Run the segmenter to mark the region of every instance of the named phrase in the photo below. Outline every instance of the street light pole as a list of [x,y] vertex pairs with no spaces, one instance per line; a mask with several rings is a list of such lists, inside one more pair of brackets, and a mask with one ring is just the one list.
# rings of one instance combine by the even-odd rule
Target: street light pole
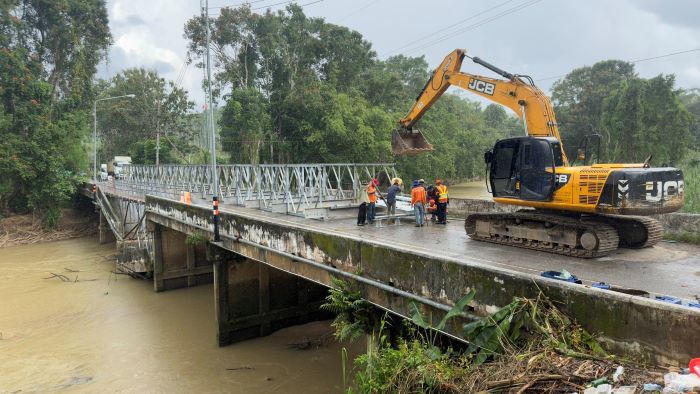
[[215,243],[220,241],[219,228],[219,188],[218,173],[216,159],[216,151],[215,128],[213,110],[214,112],[211,87],[211,70],[210,47],[210,31],[208,11],[208,0],[205,0],[203,15],[205,19],[206,35],[206,55],[208,102],[208,120],[210,131],[210,149],[212,178],[213,206],[214,238]]
[[116,99],[123,98],[133,98],[136,96],[133,94],[124,95],[104,98],[94,100],[93,105],[93,125],[94,123],[93,132],[93,179],[96,183],[98,179],[97,176],[97,123],[96,106],[98,101],[103,101]]

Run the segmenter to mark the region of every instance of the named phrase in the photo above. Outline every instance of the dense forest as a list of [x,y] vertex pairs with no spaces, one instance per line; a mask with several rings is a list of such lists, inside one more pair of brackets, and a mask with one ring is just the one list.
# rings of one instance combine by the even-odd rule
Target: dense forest
[[[214,76],[213,84],[221,163],[370,162],[395,162],[405,178],[442,178],[455,182],[484,176],[483,154],[497,139],[524,133],[520,120],[497,105],[485,105],[448,92],[417,124],[437,149],[431,153],[409,158],[393,157],[390,148],[391,131],[405,114],[431,74],[427,59],[400,55],[381,60],[361,33],[305,15],[300,6],[290,5],[283,11],[255,14],[249,7],[225,8],[211,21]],[[104,0],[70,1],[11,0],[0,3],[0,214],[34,211],[50,225],[58,219],[60,205],[69,200],[78,182],[91,174],[91,112],[94,99],[135,93],[134,99],[103,101],[98,107],[98,161],[117,154],[130,154],[136,163],[155,163],[155,135],[161,136],[160,163],[205,163],[208,159],[202,117],[185,90],[148,69],[126,69],[107,81],[95,79],[97,65],[104,60],[112,40]],[[654,165],[680,165],[688,172],[696,171],[700,141],[700,91],[679,89],[672,74],[643,79],[635,72],[633,64],[615,59],[573,70],[553,86],[552,97],[565,144],[571,152],[592,132],[601,135],[600,161],[637,162],[652,154]],[[193,17],[184,27],[189,61],[202,68],[204,30],[202,17]]]

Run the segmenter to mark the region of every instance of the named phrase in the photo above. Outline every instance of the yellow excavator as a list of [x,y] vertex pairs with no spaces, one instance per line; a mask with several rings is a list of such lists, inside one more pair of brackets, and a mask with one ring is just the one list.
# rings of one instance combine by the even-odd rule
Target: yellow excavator
[[[578,257],[589,258],[604,256],[620,247],[641,248],[654,245],[662,237],[662,225],[648,215],[678,211],[683,205],[683,175],[680,169],[668,167],[650,168],[650,157],[642,164],[596,164],[585,166],[571,166],[564,150],[551,101],[528,76],[508,73],[477,57],[468,57],[464,49],[456,49],[446,57],[430,78],[406,116],[399,121],[399,127],[392,135],[392,147],[395,154],[410,155],[432,151],[433,147],[414,125],[450,86],[456,86],[511,109],[523,122],[526,135],[499,140],[484,156],[488,171],[487,184],[495,202],[531,208],[512,212],[477,213],[469,215],[464,223],[467,234],[472,239]],[[465,56],[506,79],[501,80],[460,72]],[[583,159],[586,152],[580,152]]]

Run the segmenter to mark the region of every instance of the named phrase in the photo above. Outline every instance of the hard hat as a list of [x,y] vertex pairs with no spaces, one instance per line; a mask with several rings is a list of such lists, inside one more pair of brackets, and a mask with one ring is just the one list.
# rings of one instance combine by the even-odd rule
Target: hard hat
[[379,185],[379,183],[378,179],[374,178],[372,181],[372,182],[375,186],[378,185]]
[[419,179],[418,182],[421,183],[425,183],[424,179]]
[[403,182],[401,178],[396,177],[392,179],[392,184],[396,184],[401,185],[403,184]]

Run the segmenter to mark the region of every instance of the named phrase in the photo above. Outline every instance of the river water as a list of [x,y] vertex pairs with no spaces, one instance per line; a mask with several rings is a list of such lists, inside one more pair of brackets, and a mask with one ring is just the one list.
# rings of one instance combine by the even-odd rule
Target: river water
[[[209,285],[154,294],[151,282],[111,274],[114,267],[114,245],[99,245],[94,237],[0,249],[0,393],[29,392],[227,392],[318,393],[341,392],[343,386],[341,352],[343,346],[349,347],[350,359],[364,348],[364,344],[341,345],[330,338],[321,346],[302,351],[289,345],[311,338],[316,339],[332,332],[329,322],[318,322],[277,331],[270,336],[219,348],[215,338],[213,287]],[[47,279],[52,273],[64,275],[72,281],[65,282],[58,278]]]
[[449,192],[449,196],[453,198],[470,198],[487,199],[491,199],[491,195],[486,188],[486,183],[483,179],[479,181],[466,182],[454,185],[448,186]]

